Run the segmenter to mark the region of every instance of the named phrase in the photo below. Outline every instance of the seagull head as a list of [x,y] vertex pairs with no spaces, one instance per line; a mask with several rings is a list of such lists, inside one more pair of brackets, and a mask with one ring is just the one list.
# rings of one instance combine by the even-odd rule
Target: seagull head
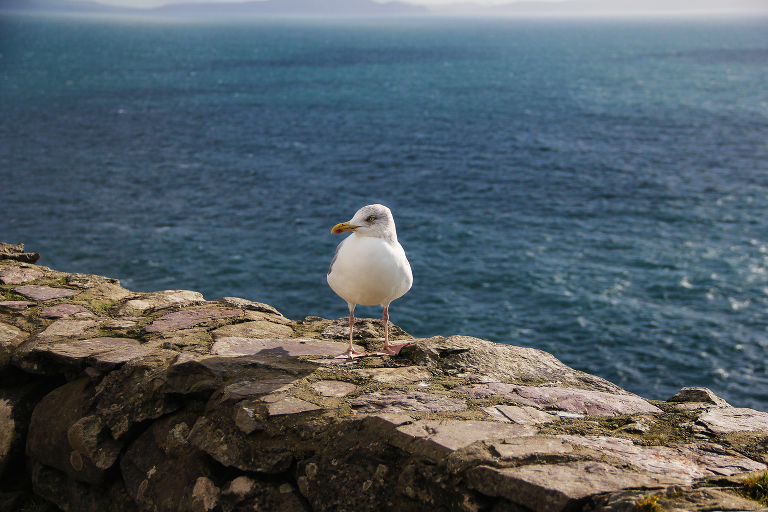
[[358,210],[350,221],[335,225],[332,230],[333,233],[342,233],[348,231],[353,231],[357,236],[366,237],[374,237],[393,240],[397,240],[396,230],[394,220],[390,209],[380,204],[374,204],[365,206]]

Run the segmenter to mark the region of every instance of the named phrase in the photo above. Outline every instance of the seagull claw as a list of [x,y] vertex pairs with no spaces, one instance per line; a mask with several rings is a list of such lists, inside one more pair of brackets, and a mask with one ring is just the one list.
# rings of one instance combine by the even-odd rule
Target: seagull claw
[[385,356],[383,355],[392,356],[397,356],[403,347],[409,344],[408,342],[400,344],[391,344],[383,346],[381,350],[374,355],[381,356]]
[[353,349],[348,349],[346,352],[339,354],[334,357],[336,359],[352,359],[361,357],[365,357],[367,355],[366,353],[357,351]]

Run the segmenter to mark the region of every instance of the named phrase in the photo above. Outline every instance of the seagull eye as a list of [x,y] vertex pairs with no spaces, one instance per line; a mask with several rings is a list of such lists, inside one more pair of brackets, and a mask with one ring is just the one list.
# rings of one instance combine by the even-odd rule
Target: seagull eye
[[373,222],[377,219],[376,218],[375,216],[371,216],[366,219],[369,222]]

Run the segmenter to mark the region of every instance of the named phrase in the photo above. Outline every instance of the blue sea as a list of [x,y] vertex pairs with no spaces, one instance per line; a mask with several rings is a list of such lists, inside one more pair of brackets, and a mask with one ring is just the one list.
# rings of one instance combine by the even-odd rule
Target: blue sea
[[[290,318],[346,316],[347,306],[326,284],[326,271],[341,237],[330,231],[366,203],[389,205],[415,276],[412,290],[391,305],[391,320],[416,337],[459,334],[545,350],[574,368],[598,375],[647,398],[664,400],[684,386],[707,386],[735,406],[768,409],[768,19],[522,20],[399,19],[381,20],[212,20],[194,23],[131,19],[3,16],[0,24],[0,240],[43,254],[39,263],[62,271],[93,273],[117,278],[130,290],[191,289],[211,299],[232,295],[273,305]],[[357,316],[380,317],[381,307],[358,307]]]

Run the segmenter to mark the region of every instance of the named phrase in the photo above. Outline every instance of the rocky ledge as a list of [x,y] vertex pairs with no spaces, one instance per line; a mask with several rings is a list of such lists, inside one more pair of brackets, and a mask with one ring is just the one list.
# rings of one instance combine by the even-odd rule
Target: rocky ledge
[[[72,512],[119,511],[492,511],[767,510],[757,502],[740,496],[740,484],[747,475],[764,472],[768,461],[768,413],[733,407],[704,388],[686,388],[665,401],[644,399],[598,377],[568,368],[549,353],[461,336],[414,339],[394,325],[389,328],[395,339],[411,340],[398,358],[369,357],[349,362],[330,357],[343,350],[348,331],[344,321],[310,317],[297,321],[287,319],[271,306],[238,298],[207,301],[198,292],[174,290],[140,294],[122,288],[117,280],[93,275],[63,273],[12,258],[0,260],[0,510],[31,510],[31,504]],[[359,319],[354,330],[359,344],[370,351],[381,344],[382,328],[378,320]]]

